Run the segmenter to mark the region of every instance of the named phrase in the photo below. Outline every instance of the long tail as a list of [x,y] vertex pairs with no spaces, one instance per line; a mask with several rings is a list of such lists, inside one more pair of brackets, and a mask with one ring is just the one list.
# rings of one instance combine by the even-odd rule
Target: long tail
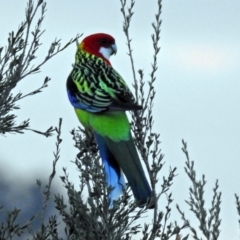
[[152,192],[143,170],[136,148],[133,142],[132,135],[128,141],[120,141],[116,142],[106,137],[103,137],[95,133],[96,139],[99,146],[101,158],[102,158],[106,174],[106,179],[109,186],[115,187],[111,194],[110,200],[118,199],[120,194],[122,193],[122,189],[124,185],[124,178],[122,172],[122,170],[126,177],[139,206],[145,205],[150,198]]

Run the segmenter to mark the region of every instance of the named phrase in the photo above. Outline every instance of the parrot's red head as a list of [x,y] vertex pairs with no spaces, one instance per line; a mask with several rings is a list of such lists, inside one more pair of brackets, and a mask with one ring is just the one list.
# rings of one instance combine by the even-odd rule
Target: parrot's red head
[[117,48],[115,43],[115,39],[111,36],[107,34],[103,33],[98,33],[85,37],[81,43],[80,42],[79,48],[87,52],[102,58],[107,62],[107,64],[111,65],[109,61],[110,56],[117,53]]

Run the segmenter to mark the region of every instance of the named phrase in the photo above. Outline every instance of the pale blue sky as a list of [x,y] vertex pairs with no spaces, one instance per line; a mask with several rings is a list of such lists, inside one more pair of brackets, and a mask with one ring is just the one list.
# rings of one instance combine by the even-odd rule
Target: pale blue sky
[[[178,168],[178,175],[174,183],[172,190],[175,203],[179,203],[189,219],[193,217],[184,201],[188,196],[188,190],[190,183],[183,170],[185,158],[181,150],[181,139],[187,141],[191,159],[195,161],[195,165],[199,179],[202,174],[206,175],[207,182],[206,195],[207,206],[210,204],[214,182],[218,178],[222,192],[221,229],[221,239],[236,239],[240,237],[235,204],[234,193],[240,194],[240,126],[240,72],[239,68],[240,56],[240,1],[236,0],[200,0],[164,0],[162,9],[161,48],[159,59],[159,69],[157,73],[156,89],[157,93],[154,109],[155,130],[161,134],[161,147],[166,161],[165,168],[162,173],[167,173],[170,166]],[[61,147],[62,157],[58,164],[58,175],[62,175],[61,167],[68,167],[72,180],[77,184],[77,172],[70,160],[74,160],[76,153],[69,131],[78,126],[78,121],[68,101],[65,90],[65,82],[74,60],[75,46],[74,44],[47,63],[40,74],[31,76],[20,83],[15,92],[21,91],[28,92],[41,85],[46,75],[53,79],[43,93],[24,99],[20,103],[21,109],[18,113],[18,122],[31,117],[31,127],[45,130],[51,125],[57,125],[59,117],[63,118],[62,136],[64,140]],[[63,44],[78,33],[89,34],[99,32],[106,32],[115,37],[119,53],[111,58],[112,65],[124,78],[130,86],[132,82],[131,66],[127,54],[126,42],[122,29],[122,19],[119,2],[108,0],[96,1],[92,0],[84,1],[74,1],[54,0],[48,2],[46,16],[43,26],[46,30],[42,39],[43,44],[39,60],[43,59],[49,45],[56,37],[62,39]],[[44,181],[51,171],[55,137],[47,139],[31,132],[21,135],[10,135],[0,137],[0,149],[1,171],[6,172],[6,180],[18,189],[19,182],[26,183],[40,177]],[[131,30],[136,68],[144,70],[147,81],[152,60],[151,27],[157,4],[152,1],[137,1]],[[17,30],[19,23],[24,17],[24,13],[27,1],[1,0],[0,46],[6,45],[8,32],[12,30]],[[172,219],[179,219],[179,215],[173,206]],[[27,194],[21,189],[23,197]]]

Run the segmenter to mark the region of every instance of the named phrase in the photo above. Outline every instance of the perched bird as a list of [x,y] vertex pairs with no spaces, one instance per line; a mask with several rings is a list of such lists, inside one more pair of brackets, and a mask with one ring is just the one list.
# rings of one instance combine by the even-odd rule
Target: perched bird
[[143,206],[147,203],[151,196],[152,192],[143,170],[130,130],[130,125],[127,117],[125,111],[130,110],[140,110],[143,108],[136,103],[134,97],[122,77],[113,68],[109,60],[110,56],[117,53],[117,48],[113,37],[104,33],[98,33],[86,37],[78,46],[75,58],[75,63],[71,72],[67,80],[67,91],[69,100],[74,108],[78,118],[87,131],[93,132],[100,151],[100,155],[104,166],[106,181],[109,186],[114,187],[109,197],[111,205],[113,200],[117,200],[122,192],[125,182],[123,172],[126,177],[136,200],[139,206]]

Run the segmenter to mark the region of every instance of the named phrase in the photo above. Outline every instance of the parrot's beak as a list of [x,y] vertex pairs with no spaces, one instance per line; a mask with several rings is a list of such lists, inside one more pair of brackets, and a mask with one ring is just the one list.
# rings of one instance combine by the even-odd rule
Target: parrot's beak
[[111,55],[118,53],[117,52],[117,48],[116,44],[112,44],[111,47],[112,51]]

